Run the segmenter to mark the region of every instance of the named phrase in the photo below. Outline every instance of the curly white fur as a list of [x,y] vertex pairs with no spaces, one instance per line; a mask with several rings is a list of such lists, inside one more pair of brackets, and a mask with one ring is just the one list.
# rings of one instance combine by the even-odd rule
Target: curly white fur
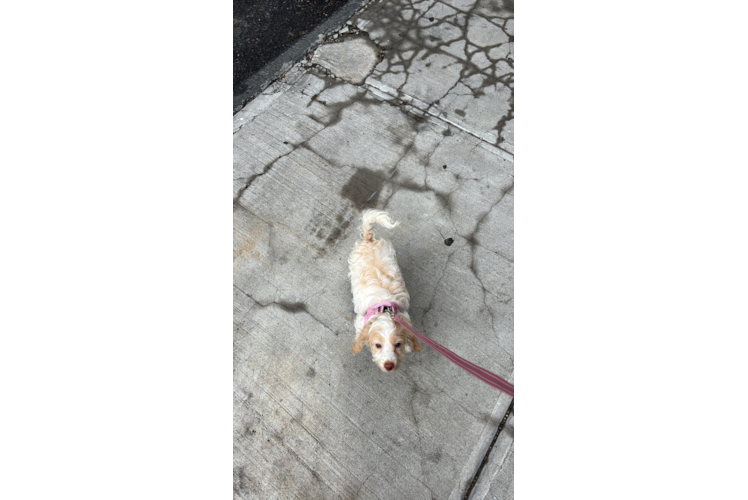
[[364,324],[364,317],[369,308],[379,303],[388,301],[397,305],[400,311],[399,315],[410,324],[410,320],[407,310],[409,306],[409,295],[397,263],[395,250],[390,243],[382,239],[375,239],[372,227],[375,222],[387,228],[395,228],[399,223],[390,219],[386,212],[378,210],[367,210],[363,212],[362,239],[357,242],[348,260],[356,319],[354,324],[356,331],[355,341],[351,349],[354,354],[359,353],[365,343],[372,352],[373,360],[383,372],[394,372],[400,365],[401,357],[408,352],[421,350],[421,346],[412,334],[392,319],[390,315],[385,313],[372,316],[368,323]]

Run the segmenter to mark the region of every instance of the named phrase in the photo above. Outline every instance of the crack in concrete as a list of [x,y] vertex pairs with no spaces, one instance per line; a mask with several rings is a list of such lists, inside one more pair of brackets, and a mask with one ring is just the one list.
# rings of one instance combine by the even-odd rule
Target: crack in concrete
[[323,327],[332,333],[337,337],[337,333],[332,330],[325,322],[311,313],[305,302],[292,302],[280,300],[276,300],[265,303],[263,303],[255,299],[248,293],[234,284],[234,288],[239,291],[248,298],[257,304],[260,308],[264,308],[272,306],[276,306],[280,309],[286,312],[289,312],[294,315],[302,312],[307,314]]
[[484,246],[479,243],[473,238],[467,238],[464,236],[457,234],[464,239],[470,244],[482,249],[499,257],[505,260],[510,263],[514,263],[513,259],[496,250],[493,250]]
[[[497,75],[495,70],[502,60],[513,70],[513,60],[507,56],[496,59],[503,52],[511,52],[511,47],[501,50],[492,57],[487,56],[497,48],[513,42],[513,35],[508,34],[507,21],[513,18],[513,5],[508,2],[501,6],[496,14],[504,18],[498,23],[484,12],[484,7],[478,1],[465,11],[458,11],[440,2],[430,3],[426,6],[414,5],[410,2],[388,2],[370,8],[358,16],[354,21],[366,34],[369,39],[382,48],[387,68],[375,69],[365,83],[404,103],[414,106],[419,110],[453,125],[478,138],[501,144],[504,140],[501,135],[506,123],[513,118],[513,85],[505,79],[506,75]],[[482,79],[480,87],[471,93],[475,97],[486,94],[483,89],[500,84],[508,88],[510,93],[511,110],[500,118],[491,130],[496,130],[496,137],[490,140],[460,121],[447,117],[447,111],[440,103],[441,99],[453,93],[457,85],[472,76],[480,74]],[[440,56],[443,64],[456,58],[454,51],[444,49],[459,40],[466,42],[465,48],[473,47],[456,60],[462,65],[457,80],[442,96],[432,100],[433,104],[423,103],[419,105],[420,100],[406,94],[404,90],[414,72],[413,64],[417,61],[424,61],[434,56]],[[488,23],[498,29],[504,38],[498,37],[495,44],[484,43],[479,47],[470,42],[471,30],[482,29],[471,25],[473,18],[478,25]],[[383,82],[388,75],[403,74],[406,78],[389,91],[389,87],[375,84],[375,80]],[[478,60],[485,61],[485,70],[478,65]],[[462,33],[456,38],[452,39],[452,31]],[[483,54],[482,58],[475,59],[478,53]],[[437,16],[435,9],[442,12]]]
[[[502,138],[502,134],[507,123],[509,121],[514,119],[514,96],[513,87],[506,86],[512,90],[511,96],[509,100],[509,109],[506,115],[501,118],[494,129],[497,130],[498,138],[498,142],[501,142]],[[513,74],[512,79],[513,81]]]
[[475,257],[475,248],[472,242],[474,241],[472,237],[466,241],[470,244],[471,250],[471,262],[470,267],[471,271],[475,277],[478,281],[481,287],[483,296],[483,301],[484,309],[488,312],[491,319],[491,330],[496,334],[495,323],[495,319],[490,307],[486,299],[486,295],[490,293],[485,287],[484,283],[480,277],[476,268]]
[[[335,116],[327,123],[321,123],[318,119],[311,115],[307,115],[308,117],[324,126],[307,138],[297,144],[292,144],[291,150],[275,159],[263,168],[262,172],[245,177],[234,178],[237,180],[247,179],[245,183],[238,191],[233,201],[236,206],[244,193],[257,178],[267,173],[277,162],[293,153],[293,152],[302,147],[322,157],[308,143],[328,127],[332,127],[342,120],[342,114],[344,110],[354,103],[371,104],[377,104],[381,101],[366,96],[369,90],[363,88],[361,92],[357,92],[356,96],[334,104],[337,108],[335,112]],[[322,77],[325,81],[325,86],[321,91],[311,98],[309,104],[314,101],[317,96],[324,92],[347,83],[342,81],[338,82],[332,81]],[[323,101],[318,101],[325,105],[328,105]],[[243,127],[244,123],[237,131]],[[326,85],[329,81],[330,85]]]
[[466,236],[460,235],[463,238],[468,242],[471,252],[471,260],[470,267],[471,271],[480,284],[483,295],[483,302],[484,306],[491,318],[491,330],[495,333],[497,333],[495,327],[495,318],[490,306],[487,301],[486,295],[491,293],[485,287],[476,267],[476,246],[480,246],[475,239],[475,235],[480,229],[480,227],[484,220],[503,199],[506,194],[513,188],[513,181],[512,184],[503,190],[502,195],[478,221],[472,233]]
[[508,419],[513,410],[513,405],[514,401],[512,400],[509,407],[506,412],[489,446],[479,467],[470,483],[469,487],[467,488],[462,500],[468,500],[471,493],[489,459],[490,454],[500,434],[503,430]]
[[453,177],[457,186],[447,193],[437,192],[436,189],[429,186],[429,180],[430,174],[427,168],[425,174],[424,185],[430,189],[434,190],[435,194],[442,196],[442,200],[445,206],[448,208],[450,221],[451,223],[451,203],[450,199],[452,194],[463,188],[465,183],[469,180],[477,180],[479,179],[468,178],[464,178],[460,175],[470,163],[472,157],[475,151],[481,145],[481,141],[475,143],[468,154],[459,171],[450,173]]
[[239,202],[244,193],[258,177],[262,176],[268,172],[278,161],[285,157],[289,155],[292,151],[283,155],[282,155],[275,160],[264,166],[262,172],[251,175],[247,177],[241,177],[233,179],[238,180],[246,179],[245,184],[238,190],[236,195],[233,200],[233,203],[241,205]]
[[448,254],[447,260],[442,271],[442,274],[436,284],[434,288],[434,292],[431,298],[427,307],[422,311],[421,315],[422,319],[421,323],[424,324],[426,317],[433,307],[433,303],[437,295],[439,290],[439,286],[446,273],[453,255],[456,253],[452,252],[453,253]]
[[[346,25],[337,32],[330,34],[321,45],[308,53],[303,60],[302,66],[308,69],[316,69],[333,79],[338,80],[342,83],[346,83],[360,88],[364,88],[364,83],[367,77],[371,75],[375,66],[385,58],[385,51],[369,34],[369,33],[354,26]],[[336,44],[353,39],[364,39],[376,47],[376,63],[369,73],[362,77],[360,83],[349,81],[340,77],[329,69],[321,64],[316,62],[312,62],[315,58],[315,54],[322,46]]]
[[[313,120],[327,127],[334,126],[342,120],[342,112],[354,103],[360,103],[364,105],[372,105],[387,104],[400,110],[417,122],[422,122],[428,115],[442,123],[448,131],[450,124],[477,139],[491,143],[487,138],[461,123],[447,118],[437,104],[429,105],[425,103],[419,107],[411,97],[401,93],[393,94],[368,82],[356,85],[344,81],[330,74],[323,68],[317,69],[316,65],[310,65],[310,70],[317,70],[316,76],[326,81],[325,87],[313,96],[307,106],[316,101],[327,107],[329,102],[317,99],[321,94],[341,85],[352,85],[360,88],[363,92],[355,94],[357,96],[332,104],[336,109],[333,117],[328,121],[323,121],[312,115],[307,115]],[[390,97],[390,101],[383,99],[374,91],[378,91]],[[495,146],[512,156],[514,154],[500,146]],[[512,91],[512,117],[506,120],[502,124],[513,118],[513,89]],[[312,139],[312,136],[300,144],[305,143]],[[499,136],[496,142],[501,142]],[[322,131],[318,131],[315,135]]]

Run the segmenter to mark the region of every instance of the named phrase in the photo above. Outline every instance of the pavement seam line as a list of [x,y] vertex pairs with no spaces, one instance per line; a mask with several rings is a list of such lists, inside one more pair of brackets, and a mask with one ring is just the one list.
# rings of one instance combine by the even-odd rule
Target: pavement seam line
[[479,133],[473,131],[460,124],[460,123],[449,119],[441,115],[441,108],[435,103],[431,105],[426,109],[422,109],[414,104],[418,100],[412,96],[408,96],[411,102],[407,102],[399,95],[395,95],[387,90],[384,85],[378,86],[366,81],[363,85],[373,88],[383,93],[388,95],[398,102],[404,108],[410,108],[416,110],[422,114],[426,114],[448,125],[451,125],[476,138],[485,143],[490,144],[513,157],[513,153],[479,135]]
[[468,500],[471,493],[480,475],[489,459],[490,454],[500,434],[503,430],[508,419],[513,410],[514,399],[512,401],[504,416],[482,461],[462,499],[463,500]]

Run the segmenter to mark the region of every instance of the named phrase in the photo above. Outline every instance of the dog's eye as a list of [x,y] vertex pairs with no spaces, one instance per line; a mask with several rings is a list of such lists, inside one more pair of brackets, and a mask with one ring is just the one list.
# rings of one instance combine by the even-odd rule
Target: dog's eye
[[380,348],[380,350],[382,346],[381,345],[381,344],[377,343],[378,344],[375,344],[377,348]]
[[401,346],[401,343],[399,342],[395,344],[395,347],[398,348]]

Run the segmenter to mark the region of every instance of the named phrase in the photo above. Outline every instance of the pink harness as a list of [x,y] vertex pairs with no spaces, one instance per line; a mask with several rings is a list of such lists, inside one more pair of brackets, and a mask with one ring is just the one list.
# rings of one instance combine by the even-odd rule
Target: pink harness
[[447,358],[452,362],[489,385],[507,394],[513,398],[514,396],[514,386],[497,375],[474,364],[468,361],[429,338],[417,332],[408,325],[398,314],[400,309],[395,305],[389,302],[383,302],[373,306],[367,310],[365,317],[365,325],[373,315],[384,313],[389,313],[394,321],[398,322],[419,340]]

